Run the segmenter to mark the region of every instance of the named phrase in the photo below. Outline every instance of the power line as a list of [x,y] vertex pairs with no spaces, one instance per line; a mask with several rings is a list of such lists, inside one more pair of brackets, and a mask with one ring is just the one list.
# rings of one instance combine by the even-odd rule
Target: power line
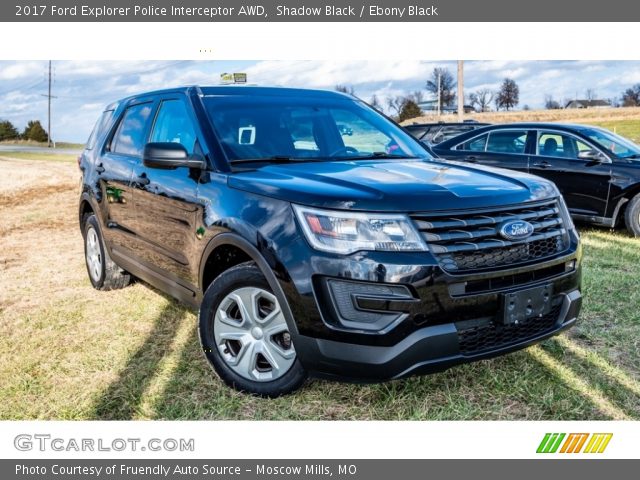
[[52,62],[53,61],[49,60],[48,67],[48,94],[40,94],[43,96],[47,97],[48,103],[48,126],[47,130],[48,146],[50,148],[52,147],[51,134],[51,102],[52,98],[57,98],[51,94],[52,88]]

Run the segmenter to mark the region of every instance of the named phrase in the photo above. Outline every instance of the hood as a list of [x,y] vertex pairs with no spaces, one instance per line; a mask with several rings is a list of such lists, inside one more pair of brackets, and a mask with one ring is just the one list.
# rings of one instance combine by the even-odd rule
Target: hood
[[513,204],[543,199],[559,195],[552,183],[537,177],[515,171],[466,165],[448,161],[372,160],[366,161],[312,162],[270,165],[248,172],[235,173],[229,176],[228,183],[230,187],[295,203],[323,208],[375,211],[408,212],[477,208]]

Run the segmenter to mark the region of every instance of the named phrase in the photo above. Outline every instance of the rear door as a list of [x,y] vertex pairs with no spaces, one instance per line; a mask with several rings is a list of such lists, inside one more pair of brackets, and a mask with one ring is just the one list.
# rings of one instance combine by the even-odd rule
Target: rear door
[[447,151],[444,157],[467,162],[528,172],[529,159],[528,148],[535,134],[527,129],[498,129],[480,134],[460,143],[451,150],[451,157]]
[[[194,263],[194,244],[197,230],[202,224],[202,210],[199,206],[197,196],[200,171],[184,167],[172,169],[149,168],[144,166],[141,157],[135,164],[132,180],[137,217],[136,230],[139,242],[135,253],[138,260],[145,267],[161,273],[165,281],[168,279],[188,288],[197,284],[198,265]],[[173,142],[182,144],[190,155],[202,155],[197,125],[186,96],[177,94],[158,97],[157,106],[147,142]]]
[[542,129],[537,132],[536,155],[532,157],[530,164],[530,172],[553,181],[557,186],[562,194],[572,214],[605,217],[610,184],[612,176],[612,163],[608,158],[601,162],[579,158],[581,152],[599,150],[595,145],[581,138],[566,132],[549,129]]
[[140,158],[153,106],[152,102],[147,99],[129,104],[120,115],[118,120],[101,153],[97,158],[94,166],[104,206],[103,218],[106,226],[103,233],[112,249],[119,250],[131,250],[135,244],[135,225],[136,221],[131,184],[131,179],[134,167]]

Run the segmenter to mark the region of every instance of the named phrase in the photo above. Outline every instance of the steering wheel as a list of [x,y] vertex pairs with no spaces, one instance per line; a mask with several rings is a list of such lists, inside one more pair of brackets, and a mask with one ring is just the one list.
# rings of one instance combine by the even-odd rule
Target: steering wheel
[[344,146],[339,148],[330,154],[329,157],[332,158],[337,157],[340,153],[344,153],[348,154],[355,155],[359,154],[359,152],[356,148],[349,146]]

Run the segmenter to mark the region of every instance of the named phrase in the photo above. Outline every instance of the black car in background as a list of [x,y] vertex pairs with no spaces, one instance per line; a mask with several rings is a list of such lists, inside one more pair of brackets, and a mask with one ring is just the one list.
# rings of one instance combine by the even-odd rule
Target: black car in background
[[471,163],[511,169],[538,175],[553,181],[563,195],[570,211],[575,219],[613,228],[621,219],[632,234],[640,237],[640,146],[607,130],[593,126],[549,123],[518,123],[486,126],[443,142],[433,147],[434,153],[443,158]]
[[459,135],[490,124],[485,123],[481,123],[474,121],[467,121],[458,123],[447,123],[441,122],[435,123],[415,124],[404,126],[405,130],[418,140],[432,146],[455,137]]

